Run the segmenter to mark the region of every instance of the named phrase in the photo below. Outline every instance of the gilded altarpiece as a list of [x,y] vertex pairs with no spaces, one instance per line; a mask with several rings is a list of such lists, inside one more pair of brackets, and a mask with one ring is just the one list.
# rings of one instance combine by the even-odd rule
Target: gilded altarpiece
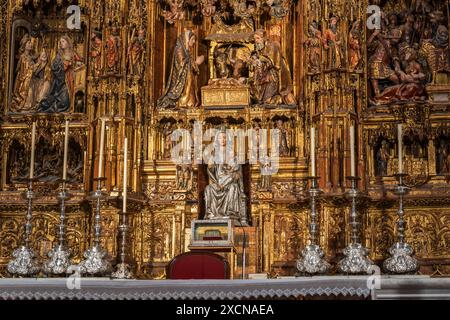
[[[56,199],[62,167],[64,121],[70,120],[69,192],[73,195],[68,204],[67,237],[75,262],[79,262],[83,251],[92,243],[94,207],[86,196],[96,188],[94,181],[98,174],[101,120],[107,121],[103,172],[107,179],[103,189],[109,196],[102,206],[102,245],[107,249],[113,264],[116,259],[121,192],[123,185],[123,141],[126,136],[129,142],[128,158],[129,222],[132,230],[128,243],[138,279],[164,279],[167,263],[175,256],[189,250],[191,220],[205,217],[204,191],[208,183],[205,164],[177,164],[172,161],[172,151],[177,145],[197,155],[184,135],[172,140],[174,130],[196,131],[200,123],[203,130],[222,127],[271,133],[275,129],[281,131],[279,169],[272,177],[262,176],[260,164],[250,163],[248,151],[243,169],[249,227],[235,229],[238,256],[235,274],[241,275],[243,232],[247,237],[246,272],[275,275],[295,275],[298,255],[308,242],[309,204],[307,197],[310,153],[310,126],[315,126],[318,138],[316,149],[320,187],[325,192],[320,201],[320,244],[330,261],[338,262],[348,241],[348,203],[343,194],[349,188],[350,162],[349,127],[355,125],[359,187],[368,196],[361,205],[364,244],[369,248],[371,258],[380,263],[387,255],[387,250],[395,240],[396,197],[392,192],[398,163],[396,125],[403,122],[407,183],[412,189],[405,202],[407,227],[406,239],[414,248],[421,264],[420,273],[449,274],[450,208],[450,103],[448,95],[450,74],[448,34],[448,4],[444,1],[372,1],[384,11],[380,26],[374,29],[368,28],[367,1],[321,0],[240,1],[236,0],[171,1],[125,0],[33,1],[1,1],[0,6],[0,97],[1,120],[0,263],[2,277],[13,249],[21,243],[27,202],[20,196],[26,188],[29,164],[31,124],[37,120],[36,191],[39,195],[34,203],[32,243],[41,258],[55,245],[59,207]],[[80,9],[80,28],[68,29],[68,5],[78,5]],[[180,74],[188,85],[181,89],[172,84],[174,74]],[[188,62],[192,68],[180,71],[174,61]],[[66,62],[59,75],[63,79],[58,84],[57,66]]]

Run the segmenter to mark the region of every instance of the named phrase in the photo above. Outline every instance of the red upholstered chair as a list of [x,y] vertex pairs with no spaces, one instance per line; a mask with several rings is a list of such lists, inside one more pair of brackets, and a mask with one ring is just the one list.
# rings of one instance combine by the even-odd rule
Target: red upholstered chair
[[203,252],[189,252],[180,255],[171,260],[167,268],[167,278],[176,280],[189,279],[229,279],[230,269],[228,262],[221,256],[213,253]]

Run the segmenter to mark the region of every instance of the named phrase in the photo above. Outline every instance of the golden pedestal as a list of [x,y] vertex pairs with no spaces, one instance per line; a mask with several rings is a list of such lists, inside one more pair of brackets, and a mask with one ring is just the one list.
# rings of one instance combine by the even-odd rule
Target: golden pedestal
[[249,86],[246,85],[238,86],[218,87],[213,85],[214,86],[206,86],[201,88],[202,96],[202,104],[206,109],[217,108],[243,108],[249,106],[250,102],[250,91]]
[[429,96],[430,101],[434,103],[448,103],[450,100],[450,85],[429,85],[425,88]]

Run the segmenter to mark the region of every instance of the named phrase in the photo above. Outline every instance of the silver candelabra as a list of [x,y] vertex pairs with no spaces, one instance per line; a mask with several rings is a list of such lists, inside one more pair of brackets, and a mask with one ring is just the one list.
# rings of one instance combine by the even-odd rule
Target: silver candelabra
[[399,196],[399,205],[397,227],[397,242],[389,249],[390,257],[384,261],[383,266],[386,271],[390,273],[399,274],[411,273],[417,271],[418,267],[418,262],[413,256],[413,248],[405,242],[405,229],[404,212],[403,199],[410,189],[406,185],[405,187],[403,180],[406,175],[401,173],[396,175],[398,183],[395,189],[395,194]]
[[321,274],[325,273],[330,269],[330,265],[324,258],[324,253],[318,242],[319,229],[317,208],[316,207],[316,202],[317,198],[323,192],[318,187],[318,177],[314,176],[309,178],[311,181],[311,186],[309,191],[311,208],[310,237],[310,243],[302,252],[302,257],[297,262],[297,268],[300,273],[313,274]]
[[60,211],[60,222],[57,233],[58,237],[58,243],[53,249],[48,252],[48,259],[45,263],[43,269],[44,273],[51,275],[57,275],[66,274],[68,269],[72,264],[70,258],[71,254],[70,250],[66,246],[66,226],[65,222],[66,218],[66,202],[70,199],[71,195],[67,192],[66,185],[66,181],[62,180],[61,192],[59,193],[57,197],[60,203],[61,208]]
[[129,229],[127,213],[122,210],[121,213],[121,222],[118,228],[119,230],[119,237],[120,241],[117,259],[118,263],[116,266],[116,270],[112,273],[111,277],[117,279],[133,279],[134,276],[131,265],[128,262],[129,258],[127,253],[128,243],[128,231]]
[[32,232],[32,213],[33,199],[37,196],[33,190],[33,183],[34,179],[29,179],[28,190],[24,193],[24,197],[27,201],[27,210],[26,219],[24,227],[24,240],[22,245],[13,252],[11,261],[8,263],[7,270],[10,274],[22,276],[32,276],[38,274],[40,270],[40,266],[36,259],[36,256],[32,248],[30,248],[30,239]]
[[83,256],[86,260],[81,261],[79,265],[81,275],[82,274],[97,275],[101,276],[105,276],[110,274],[111,270],[111,265],[108,259],[109,258],[106,250],[103,249],[100,244],[101,228],[101,201],[106,198],[106,194],[102,190],[102,182],[106,180],[106,178],[97,178],[97,190],[91,193],[90,199],[96,202],[95,218],[94,231],[94,242],[92,247],[88,249],[84,252]]
[[345,194],[351,200],[350,223],[351,232],[350,230],[351,242],[343,251],[345,258],[339,261],[338,266],[339,271],[346,274],[357,274],[370,273],[373,263],[367,256],[369,251],[362,245],[360,236],[361,228],[361,224],[359,221],[359,215],[357,209],[357,203],[360,198],[361,200],[362,195],[358,188],[357,184],[359,179],[358,177],[348,177],[351,182],[351,189]]

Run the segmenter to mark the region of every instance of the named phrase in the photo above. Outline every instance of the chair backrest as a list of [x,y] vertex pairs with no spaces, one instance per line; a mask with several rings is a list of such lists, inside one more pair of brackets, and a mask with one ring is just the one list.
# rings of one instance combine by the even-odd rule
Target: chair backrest
[[230,269],[229,264],[226,259],[219,255],[207,252],[189,252],[180,255],[171,260],[167,268],[167,279],[176,279],[180,280],[185,279],[229,279]]

